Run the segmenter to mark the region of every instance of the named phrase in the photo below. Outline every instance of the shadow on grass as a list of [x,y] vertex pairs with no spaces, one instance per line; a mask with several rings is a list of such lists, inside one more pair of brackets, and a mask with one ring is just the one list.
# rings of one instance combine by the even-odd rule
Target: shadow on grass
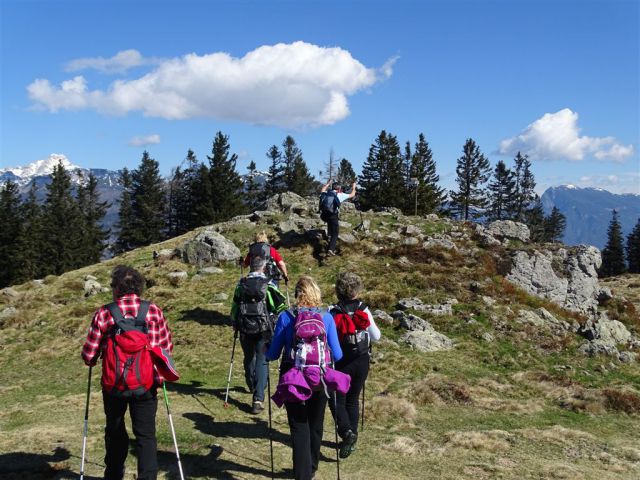
[[194,321],[202,325],[231,326],[231,321],[229,315],[223,314],[215,310],[209,310],[198,307],[190,310],[186,310],[182,312],[182,316],[177,321]]
[[[58,447],[50,455],[24,452],[18,452],[4,453],[0,454],[0,478],[5,479],[18,480],[31,479],[74,478],[80,475],[68,469],[68,461],[71,457],[70,453],[66,448]],[[92,477],[84,475],[87,480],[96,480],[100,477]]]
[[[183,417],[193,421],[196,429],[207,435],[218,437],[253,439],[263,440],[267,445],[269,441],[268,419],[255,416],[249,417],[250,423],[229,421],[225,422],[216,422],[213,416],[196,412],[183,413]],[[273,433],[273,441],[286,445],[290,445],[290,437],[276,430]]]
[[[181,383],[175,383],[167,384],[168,390],[177,392],[181,394],[191,396],[206,409],[210,410],[198,397],[202,395],[209,395],[214,397],[223,403],[226,395],[226,388],[212,388],[205,386],[202,382],[192,380],[189,384]],[[234,398],[234,393],[247,393],[246,388],[236,386],[229,389],[229,396],[227,402],[229,406],[234,407],[249,414],[251,410],[251,405],[240,401]]]
[[274,247],[279,249],[284,247],[291,248],[301,247],[307,245],[311,245],[313,250],[312,255],[319,267],[323,266],[326,259],[324,244],[326,239],[326,233],[324,229],[313,229],[302,234],[292,231],[284,233],[277,242],[273,244]]

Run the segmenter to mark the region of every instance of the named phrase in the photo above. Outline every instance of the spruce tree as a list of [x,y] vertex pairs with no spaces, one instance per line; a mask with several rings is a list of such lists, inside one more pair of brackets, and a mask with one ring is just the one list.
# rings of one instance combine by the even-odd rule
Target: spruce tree
[[212,199],[213,223],[217,222],[224,221],[244,212],[244,207],[241,194],[243,185],[242,180],[236,169],[237,154],[229,154],[230,148],[229,137],[218,130],[214,139],[212,147],[212,154],[208,157],[210,165],[209,171],[212,187]]
[[41,245],[43,241],[42,230],[42,209],[37,200],[36,193],[37,187],[35,182],[31,182],[30,189],[26,199],[21,208],[21,217],[22,227],[20,236],[18,240],[19,248],[19,270],[18,281],[23,282],[27,280],[38,278],[42,275],[44,258],[43,260]]
[[252,160],[247,167],[248,171],[246,178],[244,189],[245,193],[245,204],[251,212],[255,211],[258,207],[260,198],[262,193],[260,186],[255,179],[257,168],[256,163]]
[[108,202],[100,200],[100,195],[97,189],[99,183],[91,171],[86,183],[79,186],[77,196],[80,211],[82,216],[83,224],[83,232],[81,240],[81,254],[82,264],[90,264],[99,262],[103,252],[106,246],[106,242],[109,236],[109,230],[102,227],[102,222],[110,205]]
[[286,191],[284,176],[284,171],[282,163],[282,155],[277,146],[273,144],[266,153],[267,157],[270,161],[270,164],[268,172],[268,178],[265,185],[263,201],[279,193]]
[[412,171],[412,167],[413,157],[411,149],[411,145],[408,140],[405,145],[404,156],[403,170],[404,182],[406,186],[407,190],[409,190],[413,187],[411,185]]
[[294,159],[291,177],[291,184],[290,191],[299,195],[304,196],[310,195],[317,191],[318,186],[314,178],[310,173],[304,160],[301,154]]
[[628,267],[628,271],[631,273],[640,273],[640,218],[633,229],[627,237],[626,246],[626,252]]
[[133,242],[136,247],[158,242],[165,238],[166,226],[164,217],[166,200],[164,181],[160,175],[158,162],[149,156],[148,152],[144,150],[140,165],[131,174],[132,191],[131,200],[133,216]]
[[189,149],[183,163],[187,162],[185,168],[179,172],[179,179],[177,173],[177,168],[174,172],[173,184],[170,188],[174,190],[172,193],[173,213],[173,217],[174,230],[176,235],[181,235],[194,228],[193,221],[194,212],[193,208],[198,199],[194,199],[193,191],[199,166],[197,159],[193,151]]
[[555,206],[554,206],[549,216],[545,218],[545,242],[555,242],[559,241],[562,237],[564,233],[566,226],[566,219],[565,215],[561,213],[559,209]]
[[527,211],[535,201],[536,197],[535,188],[536,184],[534,176],[531,170],[531,164],[527,155],[523,155],[518,151],[514,160],[514,174],[515,186],[513,198],[510,207],[509,217],[515,221],[520,222],[526,222]]
[[612,218],[609,225],[607,235],[607,243],[605,247],[602,251],[602,264],[598,273],[600,277],[608,277],[618,275],[625,272],[625,265],[623,243],[623,237],[620,223],[619,223],[617,210],[613,210],[612,214]]
[[487,204],[487,200],[485,192],[482,187],[487,181],[490,175],[490,166],[487,158],[483,155],[473,139],[469,138],[465,143],[463,150],[463,154],[457,161],[456,173],[457,175],[456,181],[459,190],[451,192],[451,209],[458,217],[467,220],[481,216],[482,212],[477,210],[483,210]]
[[492,180],[488,186],[489,196],[489,202],[487,216],[488,220],[503,220],[509,217],[509,214],[514,195],[515,183],[513,172],[507,168],[504,162],[500,160],[495,167]]
[[287,191],[292,191],[293,183],[294,167],[298,158],[302,158],[302,154],[295,141],[292,136],[288,135],[282,143],[282,163],[284,184]]
[[545,221],[544,210],[540,198],[536,195],[530,207],[524,212],[524,223],[526,223],[530,231],[530,237],[533,242],[542,243],[546,241],[545,232]]
[[363,209],[390,207],[403,208],[406,204],[403,168],[403,156],[396,137],[382,130],[371,146],[359,180],[361,188],[360,195],[360,203]]
[[[417,179],[417,210],[419,215],[426,215],[437,212],[441,207],[445,196],[444,189],[438,186],[439,176],[436,172],[436,164],[433,158],[432,152],[425,138],[424,134],[420,133],[411,158],[409,177]],[[415,208],[415,204],[413,208],[409,208],[408,211],[413,212]],[[407,151],[409,151],[408,144]]]
[[134,248],[135,241],[134,232],[136,227],[134,217],[132,202],[132,194],[133,188],[131,174],[125,166],[120,172],[120,183],[123,189],[120,197],[119,218],[115,226],[118,232],[118,236],[116,242],[115,249],[118,254]]
[[22,233],[21,205],[18,186],[13,182],[9,181],[4,184],[0,192],[0,288],[13,284],[20,275],[19,266],[19,239]]
[[213,185],[211,181],[210,170],[205,164],[201,163],[198,168],[193,180],[192,189],[192,203],[193,207],[192,224],[191,229],[200,226],[214,223],[215,212],[213,208]]
[[59,275],[68,270],[82,266],[84,259],[82,248],[82,240],[84,223],[78,203],[72,196],[71,179],[61,162],[52,170],[51,181],[47,186],[47,193],[44,205],[43,226],[43,242],[42,246],[43,256],[47,260],[43,274],[54,274]]
[[171,175],[167,184],[167,205],[166,220],[167,234],[169,238],[179,235],[179,229],[181,229],[179,217],[181,205],[185,191],[184,178],[184,173],[179,165],[172,169]]
[[356,180],[356,175],[352,165],[345,157],[340,161],[337,172],[336,179],[340,184],[346,187],[350,187]]

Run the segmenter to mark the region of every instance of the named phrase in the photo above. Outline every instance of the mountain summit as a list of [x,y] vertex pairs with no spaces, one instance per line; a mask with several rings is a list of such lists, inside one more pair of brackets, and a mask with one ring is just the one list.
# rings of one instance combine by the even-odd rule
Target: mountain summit
[[51,153],[47,159],[38,160],[22,167],[12,167],[4,169],[0,169],[0,182],[11,180],[22,186],[30,182],[35,177],[50,175],[53,171],[54,167],[60,163],[69,171],[74,171],[82,168],[72,164],[64,154]]

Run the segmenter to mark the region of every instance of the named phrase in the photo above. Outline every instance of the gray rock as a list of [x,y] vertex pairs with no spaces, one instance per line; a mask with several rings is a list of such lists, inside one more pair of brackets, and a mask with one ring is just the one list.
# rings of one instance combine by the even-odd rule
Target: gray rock
[[253,222],[258,222],[266,220],[271,218],[277,214],[278,213],[271,210],[258,210],[260,211],[255,211],[251,214],[250,219]]
[[496,301],[496,300],[491,297],[483,295],[482,297],[481,295],[481,299],[486,306],[492,307],[495,305]]
[[17,314],[19,312],[18,311],[15,307],[11,306],[0,311],[0,319],[4,320],[5,319],[9,318]]
[[422,352],[427,352],[444,351],[452,349],[454,345],[453,341],[444,335],[432,329],[425,331],[407,331],[399,340],[400,342],[409,345],[410,347]]
[[417,311],[426,313],[437,316],[442,315],[452,315],[453,313],[452,307],[450,303],[447,303],[439,305],[434,305],[424,304],[419,298],[405,298],[398,301],[397,308],[403,310],[412,309]]
[[280,222],[277,227],[277,230],[280,235],[284,235],[290,232],[297,232],[298,229],[297,224],[290,220]]
[[414,298],[404,298],[398,301],[397,308],[401,310],[414,309],[418,309],[415,307],[421,306],[423,305],[423,301],[418,298],[412,297]]
[[171,272],[167,274],[169,281],[172,285],[177,285],[188,278],[188,273],[185,271],[174,271],[176,272]]
[[408,246],[414,246],[419,244],[419,239],[415,237],[408,237],[403,240],[402,244]]
[[608,287],[604,287],[599,290],[599,291],[597,295],[597,300],[599,304],[605,303],[610,300],[613,299],[613,294],[610,288]]
[[204,280],[205,277],[203,275],[199,274],[196,274],[192,276],[191,279],[192,282],[198,282]]
[[493,335],[491,333],[487,332],[485,332],[482,336],[481,338],[488,343],[492,343],[495,339]]
[[539,328],[543,328],[546,324],[544,320],[538,316],[535,312],[527,310],[520,310],[516,319],[516,321],[520,323],[532,325]]
[[478,224],[474,224],[474,235],[480,245],[484,247],[489,247],[494,246],[501,245],[501,241],[495,238],[490,234],[489,234],[484,227]]
[[309,210],[308,205],[304,198],[292,192],[285,192],[273,196],[266,201],[265,210],[278,211],[286,213],[296,211],[298,212],[303,211],[305,212]]
[[389,241],[393,242],[402,240],[401,239],[401,235],[397,232],[396,231],[389,233],[385,238]]
[[197,274],[204,275],[208,275],[219,274],[224,272],[224,270],[218,267],[212,266],[208,267],[206,267],[199,270]]
[[95,295],[102,292],[102,288],[101,284],[94,280],[89,279],[84,282],[84,293],[85,297],[87,297]]
[[407,225],[402,228],[402,233],[403,233],[408,236],[416,236],[422,234],[422,231],[418,226],[414,225]]
[[598,340],[593,341],[586,341],[577,349],[582,353],[587,356],[592,357],[601,354],[614,357],[619,358],[620,354],[619,350],[614,346],[608,345],[601,342]]
[[376,324],[381,325],[392,325],[394,322],[394,318],[390,315],[384,311],[382,310],[377,309],[372,312],[372,315]]
[[43,287],[45,283],[43,279],[34,279],[36,280],[32,280],[31,283],[34,287]]
[[458,248],[453,242],[450,236],[443,234],[435,234],[427,238],[422,247],[426,249],[439,247],[444,249],[457,250]]
[[354,235],[348,232],[343,232],[341,231],[338,236],[339,241],[348,244],[353,244],[357,242],[357,240]]
[[0,291],[4,297],[6,297],[10,299],[16,299],[20,297],[21,295],[20,293],[11,287],[6,287]]
[[620,362],[625,363],[635,363],[637,356],[637,354],[633,352],[627,351],[623,351],[619,353],[619,357],[618,358]]
[[236,247],[234,243],[215,231],[212,227],[209,227],[198,234],[195,238],[186,242],[180,249],[180,254],[183,260],[187,263],[201,266],[207,264],[224,262],[237,261],[241,256],[240,250]]
[[213,302],[220,302],[225,301],[230,297],[225,293],[216,293],[213,298]]
[[[353,203],[349,201],[346,201],[340,204],[340,211],[343,213],[351,213],[356,212],[356,207]],[[317,208],[317,201],[314,201],[314,204]]]
[[161,249],[161,250],[153,252],[153,259],[155,260],[159,260],[164,261],[172,259],[176,254],[176,251],[173,249]]
[[353,227],[353,225],[349,222],[343,221],[339,221],[339,227],[342,229],[352,229]]
[[415,315],[403,313],[403,315],[399,317],[399,323],[400,327],[410,331],[424,331],[433,329],[429,322]]
[[93,281],[97,281],[97,278],[95,276],[91,275],[86,275],[82,278],[86,281],[90,281],[89,280]]
[[486,229],[486,233],[495,238],[502,241],[511,240],[518,240],[527,243],[530,239],[530,232],[528,227],[524,224],[508,220],[499,220],[490,223]]

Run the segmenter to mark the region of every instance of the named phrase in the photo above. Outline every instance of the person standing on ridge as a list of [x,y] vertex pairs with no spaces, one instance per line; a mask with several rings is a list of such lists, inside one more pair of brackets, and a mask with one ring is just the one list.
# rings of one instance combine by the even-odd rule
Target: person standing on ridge
[[[105,480],[123,480],[125,470],[125,462],[129,448],[129,439],[125,426],[125,413],[129,407],[133,430],[136,438],[137,478],[141,480],[156,480],[158,468],[156,430],[157,388],[162,385],[163,378],[153,366],[148,347],[158,347],[168,353],[173,351],[171,333],[160,307],[140,299],[145,283],[144,277],[133,268],[120,265],[113,270],[111,284],[114,302],[100,307],[94,315],[81,356],[87,366],[94,366],[102,356],[102,394],[106,419],[105,436]],[[128,350],[123,350],[125,345],[131,349],[134,338],[142,345],[135,355],[130,355],[127,362],[122,362]],[[134,364],[127,374],[127,366],[132,360]],[[118,371],[118,366],[124,363],[124,371]]]
[[353,183],[349,194],[343,193],[340,183],[335,182],[331,183],[331,178],[328,183],[321,188],[319,209],[321,213],[321,219],[327,223],[328,244],[327,255],[332,256],[336,255],[336,248],[339,232],[339,212],[340,204],[355,197],[356,193],[356,182]]
[[240,342],[244,355],[243,363],[246,383],[253,396],[252,403],[252,413],[257,414],[264,410],[265,390],[267,386],[268,365],[265,358],[266,345],[271,339],[275,321],[274,317],[286,309],[285,298],[265,274],[266,260],[259,256],[254,256],[251,260],[250,273],[239,281],[234,293],[231,317],[234,328],[240,335]]
[[268,243],[268,235],[263,231],[255,234],[254,243],[249,246],[249,251],[243,262],[243,267],[249,267],[252,258],[258,256],[264,259],[266,264],[264,273],[268,279],[278,287],[281,274],[287,285],[289,278],[286,264],[277,249]]

